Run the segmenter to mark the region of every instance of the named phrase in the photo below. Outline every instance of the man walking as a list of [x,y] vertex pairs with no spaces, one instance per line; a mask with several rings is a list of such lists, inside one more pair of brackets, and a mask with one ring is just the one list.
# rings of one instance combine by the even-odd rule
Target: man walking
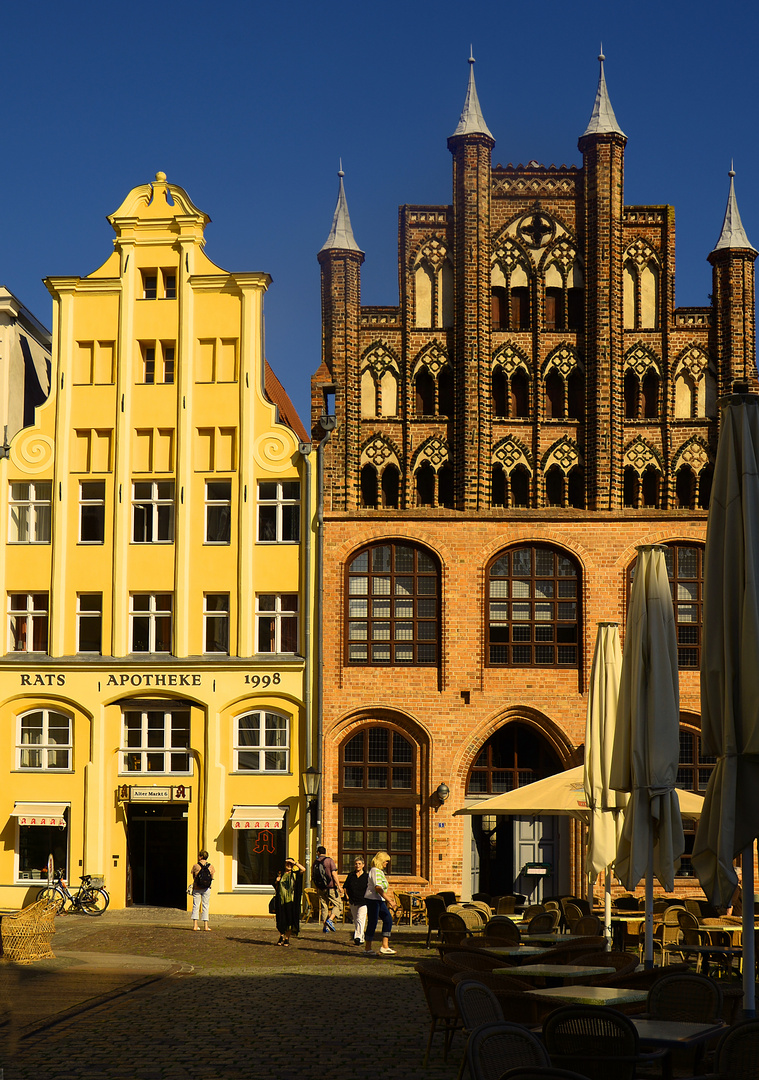
[[332,916],[337,913],[340,907],[339,890],[339,883],[336,872],[336,865],[333,859],[327,856],[325,846],[317,846],[317,858],[313,864],[312,875],[312,883],[317,890],[320,909],[320,917],[323,922],[323,933],[336,932]]

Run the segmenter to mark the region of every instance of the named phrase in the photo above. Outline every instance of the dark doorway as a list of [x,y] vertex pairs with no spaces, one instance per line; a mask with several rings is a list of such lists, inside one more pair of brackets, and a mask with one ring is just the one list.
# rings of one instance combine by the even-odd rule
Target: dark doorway
[[146,806],[130,805],[128,813],[128,844],[132,899],[133,904],[187,909],[186,889],[189,879],[189,867],[195,859],[189,860],[187,847],[188,835],[187,809],[181,805],[162,804]]

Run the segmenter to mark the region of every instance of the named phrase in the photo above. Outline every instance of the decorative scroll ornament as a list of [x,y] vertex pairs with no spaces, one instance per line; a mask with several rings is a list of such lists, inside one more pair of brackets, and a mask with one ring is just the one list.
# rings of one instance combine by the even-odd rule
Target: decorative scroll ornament
[[21,471],[34,474],[45,470],[52,466],[54,455],[54,443],[52,439],[31,429],[26,433],[20,435],[15,439],[9,456],[14,465]]
[[575,247],[570,243],[566,241],[562,241],[555,246],[548,256],[549,264],[556,264],[562,268],[565,279],[577,260],[577,253]]
[[292,467],[292,458],[295,451],[292,440],[276,432],[272,431],[261,434],[255,441],[253,445],[253,456],[262,469],[277,472],[283,472]]
[[515,268],[520,265],[527,270],[524,255],[520,248],[509,239],[506,239],[494,249],[492,260],[495,263],[499,264],[506,275],[510,275]]

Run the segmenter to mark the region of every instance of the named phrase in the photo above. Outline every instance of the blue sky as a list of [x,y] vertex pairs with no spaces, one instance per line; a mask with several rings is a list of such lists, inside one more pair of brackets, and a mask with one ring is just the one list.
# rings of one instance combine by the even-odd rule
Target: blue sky
[[309,379],[320,360],[319,250],[328,233],[336,196],[338,159],[342,155],[348,201],[356,239],[366,254],[361,286],[364,303],[397,303],[397,205],[450,202],[451,161],[445,140],[457,124],[465,94],[470,41],[484,116],[496,140],[493,162],[581,163],[576,141],[587,124],[596,90],[599,43],[603,40],[609,91],[619,124],[627,135],[625,203],[673,203],[677,213],[677,305],[707,305],[712,280],[706,257],[718,238],[727,197],[729,161],[734,157],[739,208],[749,239],[759,247],[758,9],[755,4],[660,1],[495,4],[469,0],[291,3],[270,5],[249,2],[108,4],[82,0],[3,5],[2,99],[5,107],[0,279],[49,327],[52,302],[40,279],[49,274],[87,275],[106,259],[114,236],[104,217],[118,207],[128,190],[162,170],[213,218],[206,232],[208,257],[227,270],[266,270],[274,279],[266,299],[267,354],[308,426]]

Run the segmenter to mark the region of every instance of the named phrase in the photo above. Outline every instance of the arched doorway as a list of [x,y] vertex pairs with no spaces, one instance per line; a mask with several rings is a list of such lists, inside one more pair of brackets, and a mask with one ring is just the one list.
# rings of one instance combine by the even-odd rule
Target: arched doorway
[[[558,891],[561,819],[550,817],[532,819],[500,815],[472,815],[471,870],[471,892],[487,892],[492,896],[523,892],[533,903]],[[485,799],[529,784],[560,771],[563,767],[554,747],[536,727],[516,721],[505,725],[492,735],[482,747],[471,767],[466,786],[467,798]],[[534,864],[541,864],[546,873],[529,872],[540,869]]]

